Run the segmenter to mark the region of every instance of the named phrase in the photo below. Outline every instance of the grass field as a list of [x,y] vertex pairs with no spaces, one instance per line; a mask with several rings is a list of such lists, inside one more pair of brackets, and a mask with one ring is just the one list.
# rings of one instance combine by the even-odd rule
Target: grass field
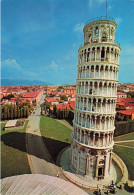
[[1,126],[1,178],[4,178],[10,176],[23,174],[27,174],[31,173],[28,162],[26,151],[25,136],[25,132],[28,121],[26,121],[24,128],[20,130],[4,131],[3,128],[5,125],[5,123],[2,123]]
[[132,133],[131,133],[123,135],[116,137],[114,137],[114,141],[121,141],[130,140],[134,140],[134,132]]
[[[56,162],[56,159],[60,151],[65,147],[70,145],[71,141],[71,136],[72,130],[71,130],[54,119],[52,118],[42,116],[40,122],[40,127],[41,133],[43,137],[44,142],[47,148],[55,162]],[[130,179],[134,180],[134,168],[133,164],[134,160],[134,154],[133,156],[134,150],[134,149],[130,148],[126,148],[116,145],[114,147],[114,152],[120,156],[125,163],[128,169]],[[133,139],[134,134],[132,133],[130,134],[124,135],[117,138],[116,140],[122,140]],[[68,137],[68,141],[67,139]],[[123,144],[124,146],[124,143]]]
[[56,162],[56,159],[60,151],[65,147],[70,145],[71,141],[71,136],[72,130],[71,130],[56,120],[52,118],[42,116],[40,122],[40,129],[44,142],[54,161]]
[[[131,142],[122,142],[118,143],[115,145],[114,146],[114,152],[118,155],[119,155],[122,160],[123,160],[126,165],[128,169],[129,175],[130,180],[134,180],[134,148],[129,148],[130,145],[130,147],[134,147],[134,143],[133,141]],[[130,133],[130,134],[123,135],[119,137],[113,139],[116,141],[121,141],[130,140],[134,139],[134,133]],[[128,146],[129,147],[122,147],[124,146]]]

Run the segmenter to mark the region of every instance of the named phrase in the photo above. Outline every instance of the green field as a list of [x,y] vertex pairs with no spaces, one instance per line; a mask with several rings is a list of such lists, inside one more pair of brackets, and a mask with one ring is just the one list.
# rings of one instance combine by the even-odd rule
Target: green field
[[134,132],[132,133],[131,133],[123,135],[116,137],[114,137],[114,141],[121,141],[130,140],[134,140]]
[[42,116],[40,122],[40,129],[44,142],[54,161],[56,162],[56,159],[60,151],[65,147],[69,146],[71,142],[71,136],[72,130],[63,125],[55,119],[47,117]]
[[[71,141],[71,136],[72,130],[71,130],[57,121],[56,119],[51,118],[42,116],[40,122],[40,127],[41,133],[43,137],[44,142],[47,148],[55,162],[56,162],[56,159],[60,151],[65,147],[70,145]],[[128,169],[130,179],[134,180],[134,168],[133,164],[134,160],[134,154],[133,156],[134,150],[134,149],[130,148],[127,148],[119,146],[116,144],[114,147],[114,152],[120,156],[125,163]],[[116,140],[122,140],[133,139],[134,133],[132,133],[130,134],[124,135],[117,138]],[[130,144],[131,146],[132,142],[126,143],[119,143],[125,145]]]
[[[113,151],[123,160],[127,167],[129,174],[129,176],[130,180],[134,180],[134,148],[129,148],[130,145],[130,147],[133,147],[134,146],[134,142],[121,142],[119,143],[115,145],[114,144],[114,149]],[[128,139],[128,135],[129,135],[131,134],[127,134],[125,139],[125,135],[124,134],[123,139],[123,140],[127,140]],[[127,147],[123,147],[124,145],[129,147]]]
[[10,176],[18,175],[23,174],[27,174],[31,173],[28,162],[26,151],[25,136],[25,132],[28,121],[26,121],[24,128],[20,130],[4,131],[3,128],[5,125],[5,123],[2,123],[1,126],[1,178],[4,178]]

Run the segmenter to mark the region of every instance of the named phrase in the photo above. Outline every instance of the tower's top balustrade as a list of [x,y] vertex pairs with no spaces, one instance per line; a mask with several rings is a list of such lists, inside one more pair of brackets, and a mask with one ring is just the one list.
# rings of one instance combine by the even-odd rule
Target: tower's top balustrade
[[100,16],[102,17],[99,17],[93,18],[89,20],[86,22],[84,28],[87,24],[98,21],[98,20],[101,21],[99,20],[103,21],[102,20],[106,21],[110,21],[115,23],[116,27],[117,25],[115,19],[112,17]]
[[98,18],[94,18],[88,21],[88,23],[84,26],[83,30],[84,34],[84,45],[91,43],[100,43],[104,42],[113,43],[115,42],[115,33],[117,26],[116,22],[113,18],[109,17],[96,17]]

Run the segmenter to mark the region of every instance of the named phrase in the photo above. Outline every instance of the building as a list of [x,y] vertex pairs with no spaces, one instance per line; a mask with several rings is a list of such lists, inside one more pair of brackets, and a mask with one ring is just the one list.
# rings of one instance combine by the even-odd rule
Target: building
[[117,111],[116,118],[122,120],[123,121],[130,120],[134,120],[134,107],[132,107],[130,108],[125,110],[121,110]]
[[35,99],[37,104],[41,99],[43,94],[43,89],[39,89],[39,90],[31,92],[25,93],[23,95],[23,100],[25,98],[26,99],[30,99],[28,98],[32,99],[33,102]]
[[134,100],[130,98],[120,98],[118,99],[117,97],[116,110],[116,119],[119,120],[117,119],[122,120],[134,120]]
[[50,103],[52,104],[50,105],[58,104],[59,103],[58,100],[55,99],[50,97],[46,97],[48,98],[45,98],[45,102]]
[[117,92],[117,98],[127,98],[127,94],[122,92]]
[[47,94],[50,94],[57,90],[58,86],[59,85],[49,85],[51,86],[47,86]]
[[18,195],[27,194],[31,194],[35,195],[44,194],[59,195],[57,194],[64,195],[70,195],[74,194],[79,195],[88,195],[88,193],[76,186],[70,182],[64,180],[60,178],[48,175],[40,174],[25,174],[23,175],[17,175],[1,179],[1,185],[0,194],[20,194]]
[[86,178],[90,178],[93,180],[101,180],[103,183],[103,179],[108,180],[106,179],[112,180],[111,173],[112,152],[114,143],[113,139],[114,131],[115,109],[116,105],[117,89],[117,82],[119,65],[120,47],[119,43],[115,41],[115,33],[117,25],[113,18],[100,17],[95,20],[91,20],[88,24],[86,24],[83,30],[84,34],[84,44],[79,48],[78,53],[79,53],[78,60],[78,69],[76,91],[76,101],[74,113],[74,130],[72,136],[72,142],[71,146],[72,150],[71,157],[71,162],[72,168],[75,172],[86,176]]
[[117,108],[117,112],[118,110],[127,109],[131,107],[134,107],[134,100],[130,98],[120,98],[118,99],[117,97],[116,110]]
[[76,92],[76,87],[64,87],[63,90],[64,95],[70,96],[68,95],[74,95]]

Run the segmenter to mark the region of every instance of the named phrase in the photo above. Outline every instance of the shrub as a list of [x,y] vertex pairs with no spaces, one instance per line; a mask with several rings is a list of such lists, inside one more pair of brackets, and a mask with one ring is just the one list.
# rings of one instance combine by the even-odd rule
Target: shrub
[[125,121],[117,122],[115,125],[115,130],[114,135],[117,136],[129,133],[134,132],[134,120],[128,120],[130,121]]

